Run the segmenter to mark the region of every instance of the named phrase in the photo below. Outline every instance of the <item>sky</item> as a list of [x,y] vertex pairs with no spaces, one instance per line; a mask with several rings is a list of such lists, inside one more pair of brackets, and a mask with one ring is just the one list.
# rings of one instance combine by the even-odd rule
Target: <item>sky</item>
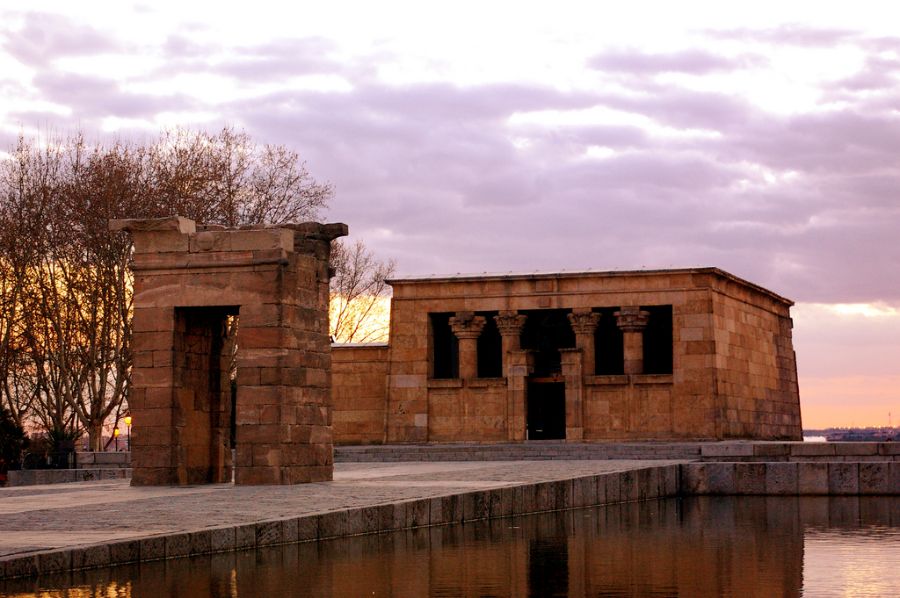
[[31,2],[0,6],[0,150],[11,147],[17,136],[82,130],[90,137],[153,138],[163,127],[182,126],[214,130],[232,124],[262,142],[284,144],[300,152],[316,179],[334,184],[336,195],[325,219],[344,222],[382,258],[396,260],[400,275],[717,266],[797,301],[793,313],[804,427],[887,425],[900,423],[900,26],[885,2],[595,2],[268,2]]

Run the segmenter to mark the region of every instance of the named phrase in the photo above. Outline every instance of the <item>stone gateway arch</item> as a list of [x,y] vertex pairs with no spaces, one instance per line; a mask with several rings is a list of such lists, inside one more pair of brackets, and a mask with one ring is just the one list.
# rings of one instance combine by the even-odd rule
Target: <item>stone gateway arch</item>
[[[129,405],[135,424],[132,437],[132,485],[175,485],[226,482],[234,475],[236,484],[291,484],[331,480],[333,472],[330,384],[331,364],[328,318],[330,241],[347,234],[346,224],[303,223],[229,229],[218,226],[203,226],[183,217],[111,220],[110,229],[128,231],[134,241],[134,271],[133,366]],[[226,325],[237,316],[236,380],[231,381]],[[231,435],[236,449],[234,464],[231,457]]]

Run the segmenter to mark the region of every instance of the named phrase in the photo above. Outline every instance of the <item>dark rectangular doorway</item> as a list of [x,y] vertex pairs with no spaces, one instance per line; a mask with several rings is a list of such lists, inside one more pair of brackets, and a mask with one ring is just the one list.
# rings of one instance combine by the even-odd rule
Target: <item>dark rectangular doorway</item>
[[529,440],[565,439],[565,382],[529,382],[527,389],[527,427]]
[[233,335],[228,335],[229,324],[238,313],[238,308],[233,306],[217,307],[180,307],[175,309],[174,349],[172,355],[174,397],[177,473],[178,484],[224,483],[230,480],[232,463],[230,445],[233,394],[231,389],[230,372],[233,354]]

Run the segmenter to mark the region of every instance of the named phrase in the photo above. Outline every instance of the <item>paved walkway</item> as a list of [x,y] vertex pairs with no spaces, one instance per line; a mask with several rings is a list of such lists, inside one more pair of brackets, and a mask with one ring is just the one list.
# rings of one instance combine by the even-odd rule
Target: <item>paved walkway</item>
[[676,463],[658,460],[589,461],[585,460],[557,461],[402,463],[336,463],[334,482],[287,486],[243,486],[219,485],[180,487],[130,487],[128,479],[0,489],[0,557],[29,552],[148,537],[156,535],[200,531],[211,527],[234,526],[270,520],[456,494],[466,492],[553,481]]

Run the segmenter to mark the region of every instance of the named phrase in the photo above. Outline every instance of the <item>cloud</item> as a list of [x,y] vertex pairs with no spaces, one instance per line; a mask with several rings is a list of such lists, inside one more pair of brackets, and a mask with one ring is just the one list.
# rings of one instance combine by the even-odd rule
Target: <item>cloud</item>
[[743,28],[707,30],[706,35],[712,38],[735,40],[769,44],[790,45],[810,47],[827,47],[846,42],[854,42],[859,40],[860,36],[859,32],[849,29],[836,28],[814,27],[796,23],[789,23],[769,28]]
[[22,15],[23,24],[20,29],[6,32],[1,39],[4,50],[26,65],[33,66],[45,66],[55,58],[63,56],[81,56],[118,51],[123,46],[105,34],[92,27],[75,22],[68,18],[50,13],[27,12]]
[[[379,250],[398,258],[403,272],[542,270],[565,268],[718,265],[797,299],[829,301],[899,298],[900,292],[880,272],[896,271],[900,253],[890,248],[891,231],[900,228],[895,206],[897,125],[885,115],[859,115],[852,111],[787,117],[767,114],[731,96],[674,88],[646,97],[561,92],[529,85],[458,87],[432,84],[397,87],[368,83],[348,93],[277,94],[231,105],[228,110],[262,138],[294,142],[310,161],[311,169],[338,185],[333,213],[370,238],[370,231],[390,231],[372,243]],[[510,115],[531,110],[577,110],[597,105],[633,112],[669,128],[695,127],[721,132],[720,136],[669,139],[637,126],[509,124]],[[586,151],[593,145],[611,148],[606,158],[592,159]]]
[[667,85],[661,86],[640,87],[640,93],[609,95],[603,98],[603,105],[648,117],[661,124],[679,129],[703,129],[726,132],[740,127],[749,120],[755,117],[757,112],[746,101],[724,93],[700,91]]
[[[835,101],[852,101],[856,99],[866,101],[869,93],[874,92],[897,91],[900,87],[900,58],[885,56],[880,54],[883,43],[873,44],[878,50],[879,54],[871,54],[866,57],[862,68],[852,75],[833,82],[826,87],[826,97]],[[900,38],[897,38],[894,48],[889,51],[896,52],[900,51]]]
[[336,49],[335,45],[328,40],[320,38],[303,38],[299,39],[279,39],[263,45],[237,48],[232,57],[215,66],[216,73],[237,77],[245,81],[271,80],[273,78],[313,74],[324,74],[339,73],[345,70],[343,64],[330,56]]
[[[13,94],[40,101],[8,110],[5,116],[29,126],[64,126],[67,120],[47,111],[46,102],[72,110],[68,122],[90,129],[112,116],[130,122],[154,122],[165,113],[208,112],[219,116],[209,126],[230,122],[244,127],[260,141],[286,144],[299,150],[315,177],[335,183],[337,194],[329,217],[345,221],[383,257],[395,257],[404,273],[554,269],[719,266],[790,297],[810,301],[900,300],[895,278],[900,265],[898,200],[900,139],[894,62],[881,55],[892,39],[864,39],[852,32],[791,27],[710,32],[711,45],[653,54],[637,49],[592,49],[586,79],[596,85],[554,86],[534,79],[466,85],[449,81],[390,84],[378,78],[381,67],[403,58],[384,53],[349,55],[326,37],[276,38],[257,44],[194,35],[176,26],[151,51],[162,65],[125,77],[109,73],[73,73],[56,66],[55,58],[109,51],[128,57],[137,51],[86,25],[53,16],[39,32],[40,16],[32,15],[4,41],[5,51],[36,67],[27,89]],[[867,57],[858,74],[822,86],[823,107],[807,112],[773,115],[737,93],[683,82],[769,68],[766,51],[772,44],[816,47],[839,43],[856,44]],[[240,97],[188,94],[170,84],[186,75],[221,79],[242,91]],[[337,77],[349,82],[342,90],[297,88],[288,82],[307,76]],[[150,93],[133,92],[136,80]],[[161,94],[152,89],[155,82],[169,92]],[[655,77],[669,73],[695,77]]]
[[607,72],[626,74],[630,76],[640,76],[665,73],[680,73],[702,75],[718,71],[731,71],[758,62],[758,58],[746,56],[732,58],[699,49],[691,49],[673,52],[651,54],[635,49],[620,49],[599,54],[589,59],[587,64],[591,68]]
[[[152,120],[157,115],[168,110],[188,110],[198,107],[196,101],[179,94],[163,95],[140,94],[123,91],[117,81],[109,78],[46,70],[33,77],[33,85],[43,99],[71,109],[70,122],[90,123],[93,127],[105,117],[113,117],[129,119],[145,119]],[[25,120],[29,113],[22,112],[18,115]]]

